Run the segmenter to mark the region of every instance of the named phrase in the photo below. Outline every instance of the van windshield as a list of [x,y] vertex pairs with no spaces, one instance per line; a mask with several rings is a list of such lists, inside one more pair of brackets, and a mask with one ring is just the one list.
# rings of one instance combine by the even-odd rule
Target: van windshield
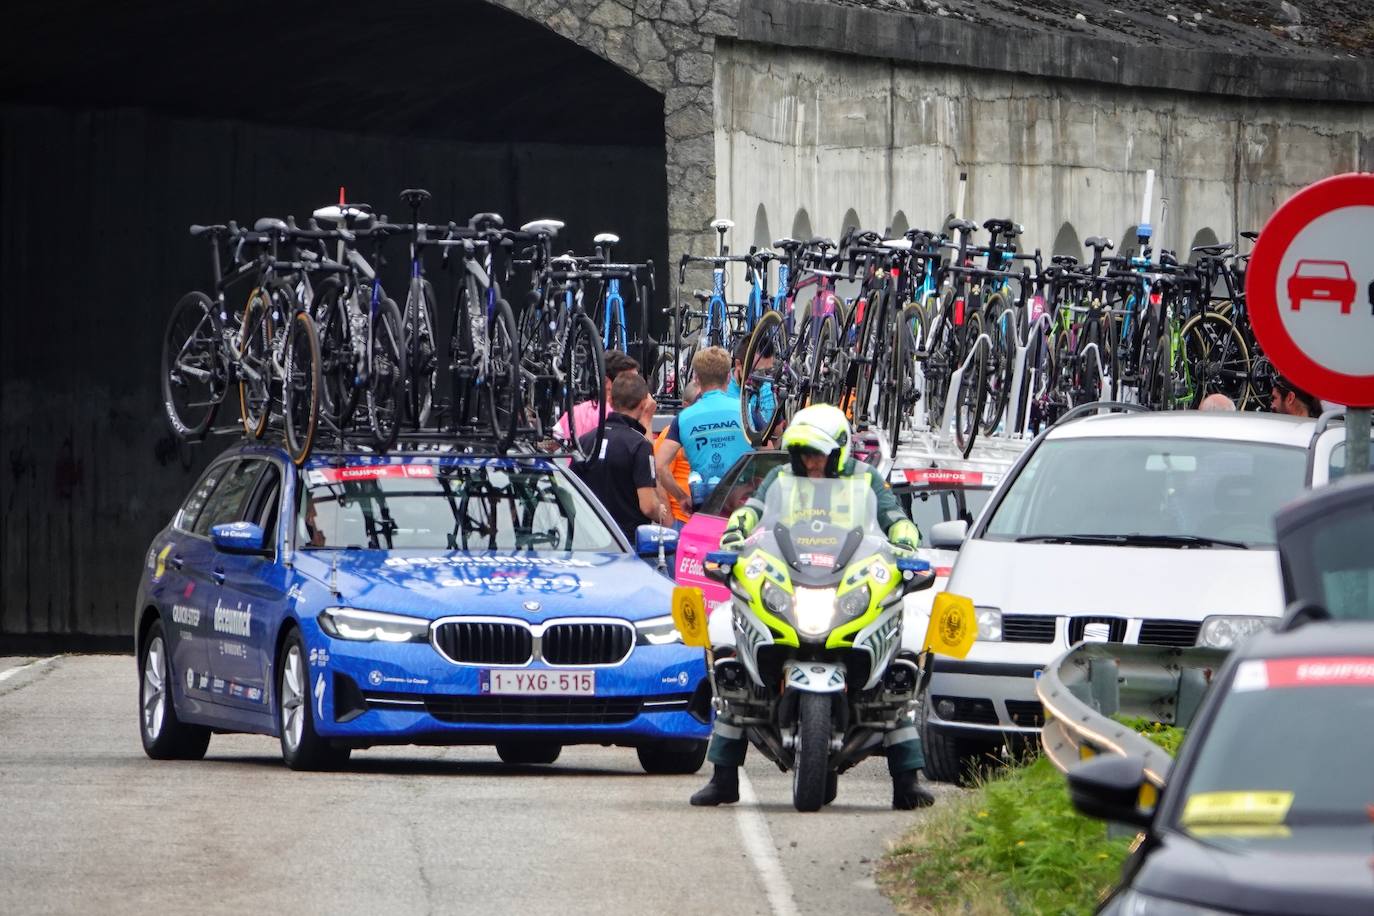
[[1306,454],[1301,448],[1250,442],[1193,438],[1097,437],[1048,440],[1041,445],[1015,479],[989,521],[984,537],[994,540],[1033,542],[1077,542],[1127,546],[1227,547],[1271,547],[1275,542],[1273,516],[1282,505],[1298,496],[1303,488]]

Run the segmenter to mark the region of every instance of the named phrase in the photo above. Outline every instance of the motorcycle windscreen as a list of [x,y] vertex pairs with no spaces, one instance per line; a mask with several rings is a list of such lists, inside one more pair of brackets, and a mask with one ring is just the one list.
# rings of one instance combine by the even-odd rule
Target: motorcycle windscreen
[[876,497],[866,476],[839,479],[797,477],[784,472],[776,478],[765,494],[765,507],[757,529],[763,538],[774,543],[783,560],[798,573],[826,577],[836,575],[858,556],[867,541],[872,552],[874,538],[885,546],[886,540],[878,524]]

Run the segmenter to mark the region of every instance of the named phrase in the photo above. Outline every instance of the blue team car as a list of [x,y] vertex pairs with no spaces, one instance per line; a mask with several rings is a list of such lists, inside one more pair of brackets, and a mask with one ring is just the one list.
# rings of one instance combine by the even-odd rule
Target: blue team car
[[633,746],[645,771],[688,774],[700,768],[709,732],[709,691],[702,652],[683,645],[670,617],[671,582],[640,556],[658,556],[650,528],[640,530],[640,550],[633,549],[600,504],[561,464],[535,457],[481,458],[431,451],[374,456],[363,452],[319,453],[298,470],[278,446],[245,443],[232,447],[209,466],[175,516],[149,547],[134,606],[142,738],[151,758],[201,758],[213,732],[246,732],[278,736],[284,761],[295,770],[342,766],[352,750],[386,744],[493,745],[506,763],[552,763],[566,744]]

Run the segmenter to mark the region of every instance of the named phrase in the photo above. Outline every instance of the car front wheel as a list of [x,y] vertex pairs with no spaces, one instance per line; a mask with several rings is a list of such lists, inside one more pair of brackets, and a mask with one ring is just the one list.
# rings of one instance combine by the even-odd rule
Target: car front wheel
[[181,722],[177,715],[171,693],[173,674],[169,649],[160,620],[153,623],[145,637],[139,656],[140,690],[140,732],[145,753],[152,759],[201,759],[205,755],[211,735],[210,729]]
[[317,734],[315,729],[311,687],[304,646],[299,631],[292,630],[283,645],[277,667],[277,721],[283,760],[290,769],[301,771],[336,769],[348,761],[351,751],[348,747],[338,748]]

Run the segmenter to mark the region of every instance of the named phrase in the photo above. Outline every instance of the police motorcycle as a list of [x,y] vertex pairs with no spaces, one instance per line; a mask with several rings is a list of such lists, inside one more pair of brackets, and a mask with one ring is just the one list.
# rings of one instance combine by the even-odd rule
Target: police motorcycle
[[[706,575],[730,587],[736,653],[713,662],[716,713],[743,728],[750,741],[783,770],[793,772],[793,803],[798,811],[817,811],[834,797],[837,776],[882,748],[884,735],[913,726],[926,654],[902,653],[903,596],[932,587],[935,576],[927,562],[896,553],[878,525],[875,496],[866,481],[840,478],[802,478],[782,475],[768,488],[761,520],[737,552],[715,551],[706,556]],[[942,595],[925,644],[951,645],[943,653],[964,655],[955,643],[971,642],[976,628],[971,601]]]

